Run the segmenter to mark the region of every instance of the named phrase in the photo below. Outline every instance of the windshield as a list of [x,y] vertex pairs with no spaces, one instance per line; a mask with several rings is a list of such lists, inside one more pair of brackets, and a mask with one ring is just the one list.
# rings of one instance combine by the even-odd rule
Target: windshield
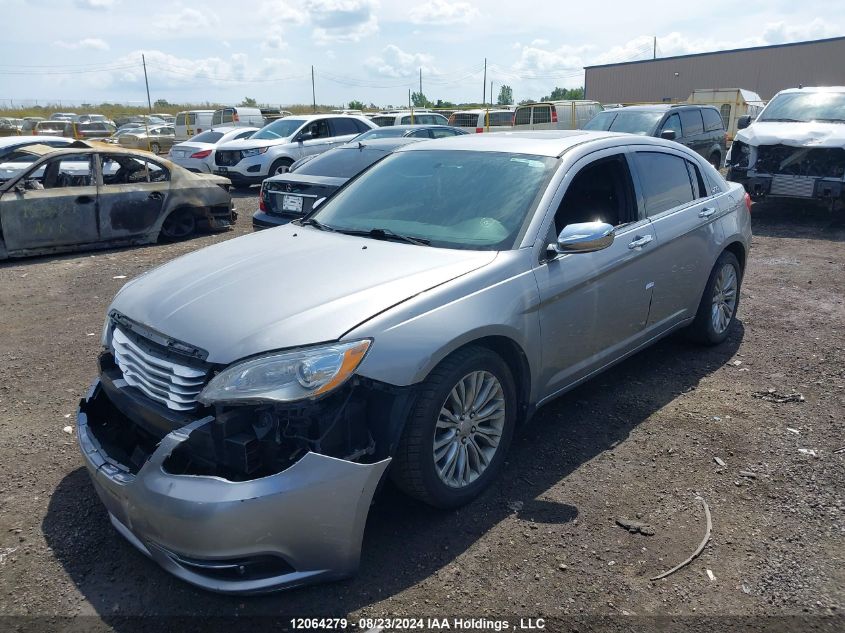
[[297,129],[305,123],[305,120],[299,119],[284,118],[275,121],[262,128],[251,137],[251,139],[257,139],[270,140],[289,137],[296,132]]
[[558,163],[558,159],[531,155],[491,152],[422,150],[400,152],[390,155],[368,170],[326,202],[313,217],[321,224],[338,231],[365,232],[381,230],[426,241],[437,247],[482,250],[505,250],[513,247],[516,239],[542,194]]
[[819,92],[803,92],[799,93],[787,93],[776,96],[761,113],[757,121],[781,121],[796,122],[823,121],[845,123],[845,93]]
[[627,111],[621,109],[605,111],[598,114],[585,125],[584,129],[591,130],[612,131],[645,135],[651,135],[654,131],[655,127],[663,115],[664,111]]
[[361,149],[355,148],[338,148],[327,152],[309,161],[296,170],[296,175],[324,176],[350,178],[381,158],[387,153],[383,150],[365,148]]

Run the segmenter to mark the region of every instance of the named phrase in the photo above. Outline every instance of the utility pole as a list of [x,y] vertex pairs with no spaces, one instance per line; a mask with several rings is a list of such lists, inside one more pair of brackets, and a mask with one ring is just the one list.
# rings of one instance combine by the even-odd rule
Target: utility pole
[[493,89],[494,83],[492,79],[490,83],[491,87],[490,92],[491,108],[494,104],[494,96],[493,98],[494,91]]
[[409,109],[412,107],[411,90],[410,88],[408,91],[408,105]]
[[656,59],[656,54],[657,40],[656,36],[654,36],[653,43],[653,59]]
[[423,93],[422,84],[422,68],[420,68],[419,81],[419,91],[421,95]]
[[486,104],[486,87],[487,65],[487,61],[485,57],[484,62],[484,71],[483,88],[484,92],[482,102],[482,106]]
[[312,64],[311,68],[312,90],[312,108],[315,113],[317,109],[316,107],[315,84],[314,67]]
[[148,102],[149,113],[152,113],[151,99],[150,96],[149,86],[144,54],[142,54],[142,63],[144,72],[146,89],[147,96]]

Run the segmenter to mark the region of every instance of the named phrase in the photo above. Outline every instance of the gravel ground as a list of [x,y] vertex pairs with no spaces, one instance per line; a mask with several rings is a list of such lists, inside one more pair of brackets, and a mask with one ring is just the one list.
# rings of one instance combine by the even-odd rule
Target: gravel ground
[[[72,429],[76,404],[92,380],[105,308],[124,281],[188,251],[249,232],[255,196],[238,197],[241,218],[235,231],[174,244],[19,260],[0,267],[0,614],[23,616],[91,615],[85,625],[124,629],[122,616],[159,615],[465,616],[554,618],[569,615],[838,615],[845,607],[845,453],[835,451],[845,445],[845,212],[796,204],[756,204],[753,210],[754,241],[741,299],[740,322],[729,340],[717,349],[702,349],[673,336],[542,409],[515,439],[503,477],[472,505],[454,512],[435,512],[388,488],[378,497],[367,524],[360,574],[352,580],[261,597],[235,598],[203,592],[178,581],[141,556],[113,530],[83,468]],[[713,517],[713,540],[692,564],[662,581],[648,579],[686,558],[703,538],[705,521],[698,495],[707,501]],[[654,535],[631,534],[614,523],[617,517],[637,519],[653,527]],[[801,393],[803,401],[777,403],[771,395]]]

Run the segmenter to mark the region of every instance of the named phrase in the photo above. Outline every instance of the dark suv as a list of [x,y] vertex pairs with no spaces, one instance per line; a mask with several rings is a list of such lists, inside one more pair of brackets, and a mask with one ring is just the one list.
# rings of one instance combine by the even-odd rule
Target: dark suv
[[673,105],[668,104],[635,106],[606,110],[599,113],[583,127],[587,130],[613,131],[658,137],[676,141],[690,148],[705,158],[718,170],[723,165],[726,154],[726,131],[720,113],[715,107],[696,105]]

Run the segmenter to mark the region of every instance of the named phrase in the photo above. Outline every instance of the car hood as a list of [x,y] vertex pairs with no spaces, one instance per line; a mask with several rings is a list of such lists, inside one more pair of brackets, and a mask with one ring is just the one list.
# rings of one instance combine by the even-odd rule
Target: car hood
[[217,146],[217,150],[239,150],[257,148],[268,147],[287,143],[291,142],[289,138],[280,138],[278,139],[244,139],[225,142]]
[[496,252],[439,249],[330,233],[312,228],[289,224],[235,239],[185,255],[126,284],[110,307],[135,321],[161,333],[208,351],[208,362],[228,363],[254,354],[336,340],[365,321],[418,294],[493,262]]
[[792,122],[754,122],[751,126],[737,132],[735,140],[754,146],[779,144],[797,147],[826,147],[845,148],[845,124],[817,122],[796,123]]

